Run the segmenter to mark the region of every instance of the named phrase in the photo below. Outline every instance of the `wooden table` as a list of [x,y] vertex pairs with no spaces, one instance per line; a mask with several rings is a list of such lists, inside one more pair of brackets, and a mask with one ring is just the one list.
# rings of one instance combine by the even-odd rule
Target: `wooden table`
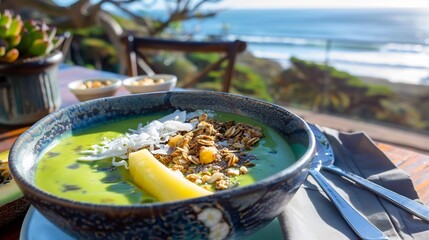
[[[383,143],[377,143],[377,145],[398,167],[410,175],[416,190],[420,198],[424,204],[429,206],[429,156]],[[63,107],[78,103],[78,99],[67,89],[67,84],[74,80],[97,77],[113,77],[124,78],[124,76],[106,72],[94,70],[76,66],[68,66],[64,65],[60,67],[59,76],[59,82],[61,90],[62,100],[62,105]],[[21,133],[26,130],[29,126],[8,126],[0,124],[0,152],[10,149],[13,143],[19,135]],[[0,239],[6,240],[19,239],[19,234],[23,218],[22,216],[8,226],[6,227],[0,228]],[[128,93],[122,86],[117,93],[117,95],[126,95]]]

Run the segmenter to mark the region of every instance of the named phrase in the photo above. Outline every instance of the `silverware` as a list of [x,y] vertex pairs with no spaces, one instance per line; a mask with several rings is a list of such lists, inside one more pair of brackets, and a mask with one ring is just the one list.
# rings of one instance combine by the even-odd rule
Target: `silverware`
[[313,131],[315,133],[316,141],[316,152],[315,159],[312,164],[310,168],[309,173],[315,180],[320,186],[327,195],[331,201],[337,208],[342,216],[357,235],[363,239],[388,239],[384,233],[377,228],[363,216],[340,195],[327,181],[323,175],[319,172],[323,164],[330,164],[325,162],[331,160],[324,155],[328,154],[333,154],[332,149],[327,147],[317,140],[319,138],[316,134],[320,134],[313,130],[318,127],[308,124]]
[[317,135],[316,139],[324,146],[325,154],[321,154],[321,158],[326,158],[326,160],[322,160],[322,169],[332,172],[349,179],[356,183],[358,185],[382,197],[391,202],[397,206],[417,216],[426,221],[429,221],[429,209],[422,204],[383,187],[368,180],[357,175],[343,170],[333,165],[335,158],[332,149],[328,140],[320,130],[315,126],[310,126],[314,134]]

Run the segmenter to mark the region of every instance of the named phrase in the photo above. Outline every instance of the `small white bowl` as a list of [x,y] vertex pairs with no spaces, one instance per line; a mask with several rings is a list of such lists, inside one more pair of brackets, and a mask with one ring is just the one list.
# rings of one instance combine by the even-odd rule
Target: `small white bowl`
[[[169,91],[173,89],[176,85],[177,81],[177,77],[175,75],[165,74],[157,74],[149,76],[147,75],[142,75],[128,78],[124,80],[123,81],[123,85],[129,92],[134,93],[145,93],[150,92]],[[145,79],[151,79],[155,82],[145,84],[144,85],[138,84],[138,81]],[[158,83],[155,81],[161,80],[159,79],[163,79],[162,83]]]
[[[107,97],[113,96],[121,85],[122,84],[120,79],[112,78],[92,78],[94,79],[89,79],[77,80],[70,83],[68,85],[69,90],[81,101],[85,101],[98,98]],[[93,82],[98,81],[104,83],[110,80],[111,84],[109,85],[104,85],[106,86],[87,88],[83,87],[85,82]]]

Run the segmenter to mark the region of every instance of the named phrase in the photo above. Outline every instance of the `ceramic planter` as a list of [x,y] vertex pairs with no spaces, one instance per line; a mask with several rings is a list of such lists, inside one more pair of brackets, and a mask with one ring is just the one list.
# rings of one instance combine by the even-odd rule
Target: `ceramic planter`
[[57,80],[57,75],[59,64],[63,61],[63,56],[62,52],[58,51],[44,58],[37,58],[20,62],[5,64],[7,63],[0,64],[0,124],[14,125],[27,124],[32,124],[53,111],[58,110],[61,104],[61,99],[60,92]]

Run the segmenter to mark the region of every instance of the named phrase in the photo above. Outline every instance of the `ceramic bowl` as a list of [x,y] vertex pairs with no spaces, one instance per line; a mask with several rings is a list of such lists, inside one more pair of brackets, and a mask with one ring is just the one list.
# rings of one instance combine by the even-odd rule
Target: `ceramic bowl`
[[144,93],[164,91],[169,91],[173,89],[176,85],[177,81],[177,77],[175,75],[165,74],[156,74],[151,76],[146,75],[142,75],[128,78],[122,81],[124,86],[129,92],[134,93]]
[[[72,82],[68,84],[68,89],[81,101],[85,101],[100,98],[113,96],[117,91],[122,84],[120,79],[112,78],[96,78],[92,79],[88,79],[78,80]],[[91,85],[87,84],[90,83]]]
[[[68,107],[51,114],[34,125],[19,137],[12,148],[10,155],[12,175],[32,205],[48,219],[65,232],[78,239],[132,239],[136,238],[161,239],[203,239],[240,238],[255,232],[269,223],[282,212],[306,177],[315,149],[314,136],[305,121],[293,113],[282,107],[251,98],[226,93],[210,91],[179,91],[131,95],[93,100]],[[77,131],[111,121],[163,111],[171,111],[176,109],[189,110],[205,109],[236,114],[250,118],[268,125],[278,132],[288,143],[297,159],[293,164],[277,173],[250,185],[221,191],[208,196],[179,201],[130,205],[91,204],[69,200],[55,196],[40,189],[34,184],[35,168],[42,154],[64,138]]]

